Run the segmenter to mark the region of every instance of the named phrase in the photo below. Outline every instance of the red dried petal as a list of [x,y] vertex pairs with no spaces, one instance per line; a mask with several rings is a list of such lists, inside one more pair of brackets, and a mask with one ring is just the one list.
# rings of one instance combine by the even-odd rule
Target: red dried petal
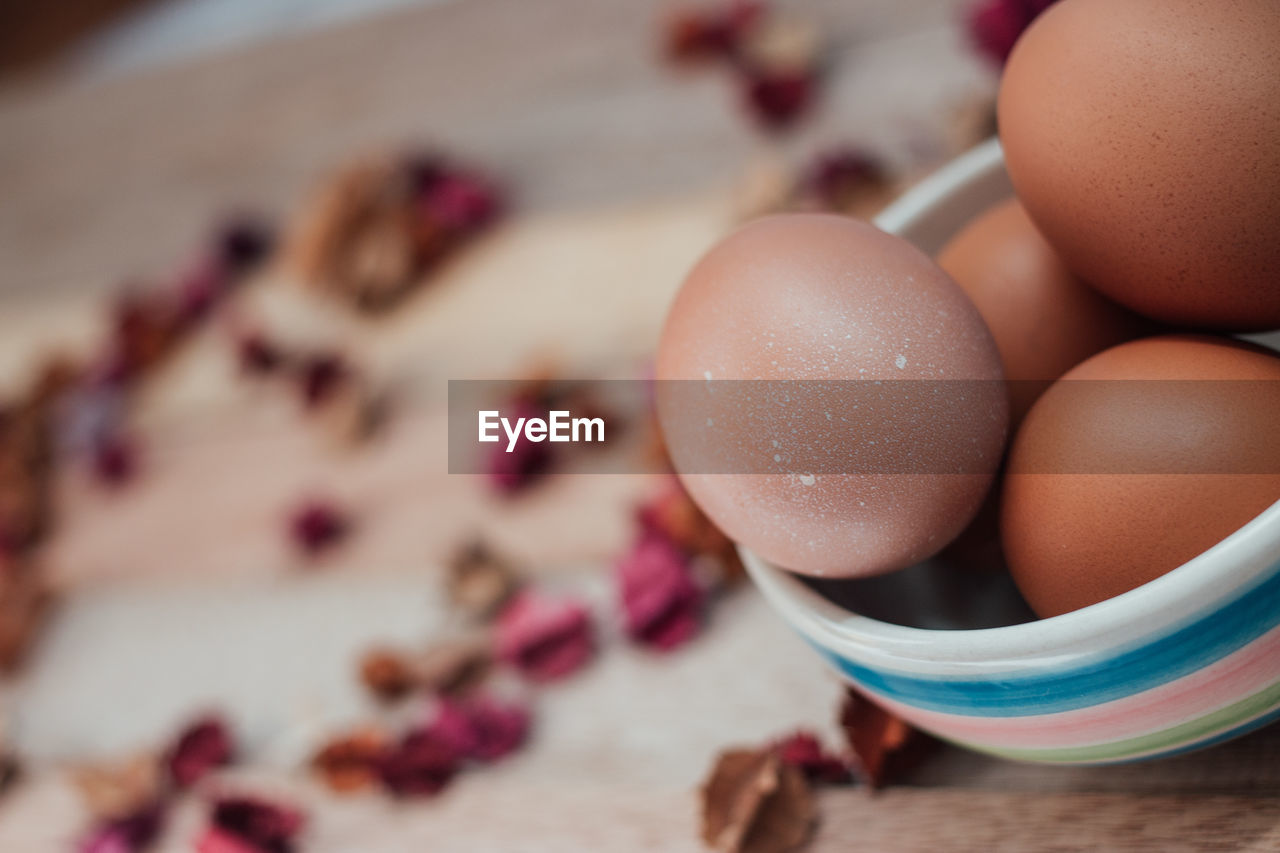
[[637,509],[637,519],[642,529],[664,537],[688,553],[723,558],[735,552],[733,543],[695,504],[676,477],[671,476],[662,490],[649,499]]
[[419,729],[410,732],[394,747],[386,752],[379,763],[378,774],[384,786],[396,796],[433,796],[443,790],[456,774],[460,757],[449,744],[428,729]]
[[689,558],[666,538],[649,533],[642,534],[631,551],[617,564],[616,575],[625,629],[634,640],[664,651],[674,649],[694,637],[701,628],[704,599],[704,594],[691,575]]
[[290,519],[289,529],[291,537],[297,547],[307,556],[315,556],[339,544],[350,534],[350,519],[335,503],[320,499],[313,499],[304,503],[296,509]]
[[168,753],[166,763],[170,777],[175,787],[182,789],[190,787],[212,770],[231,763],[234,753],[234,745],[228,726],[219,717],[207,717],[195,722],[182,732]]
[[744,104],[751,116],[764,128],[770,130],[782,130],[788,128],[801,118],[811,105],[816,87],[816,78],[814,72],[808,69],[748,69],[744,70],[742,80]]
[[687,62],[719,58],[731,58],[739,53],[743,39],[763,17],[764,5],[756,0],[731,0],[724,8],[681,11],[670,18],[665,31],[664,51],[669,58],[676,61]]
[[892,781],[926,755],[937,742],[887,710],[849,688],[841,712],[840,721],[863,776],[871,787],[878,788]]
[[137,853],[146,849],[159,837],[164,825],[165,809],[163,803],[151,803],[134,813],[118,818],[103,821],[93,828],[79,846],[80,853]]
[[281,348],[261,334],[254,332],[243,335],[237,342],[237,358],[241,369],[245,374],[263,375],[275,372],[285,362],[285,354]]
[[138,451],[136,442],[127,436],[119,433],[113,433],[100,440],[94,449],[93,458],[93,473],[102,484],[114,487],[122,486],[129,482],[136,476],[138,468]]
[[296,808],[256,798],[235,796],[221,798],[215,802],[210,815],[210,830],[202,839],[198,849],[203,853],[230,853],[239,849],[261,853],[291,853],[295,848],[296,837],[304,825],[304,815]]
[[460,236],[471,235],[488,226],[498,218],[502,209],[502,199],[497,189],[487,179],[475,172],[463,171],[453,171],[440,174],[424,188],[420,201],[420,211],[431,223]]
[[861,190],[882,186],[886,180],[885,170],[879,162],[867,152],[857,149],[842,149],[827,152],[817,157],[808,168],[801,180],[801,193],[824,209],[842,210],[849,199]]
[[298,377],[299,388],[304,405],[310,409],[317,408],[331,399],[338,388],[350,378],[350,371],[343,358],[338,353],[322,353],[310,354],[300,365]]
[[498,658],[516,669],[528,679],[539,682],[553,681],[575,672],[590,660],[595,650],[594,629],[589,612],[583,604],[571,599],[553,599],[526,589],[499,613],[495,629],[495,645]]
[[824,784],[842,784],[851,781],[851,773],[846,763],[838,757],[825,752],[820,742],[814,734],[804,731],[798,731],[776,743],[773,747],[784,763],[795,767],[801,771],[809,781]]
[[980,0],[969,9],[966,18],[966,24],[970,37],[976,48],[998,66],[1003,66],[1020,36],[1038,15],[1050,6],[1056,0]]
[[[505,436],[493,447],[489,458],[488,473],[490,481],[500,492],[511,494],[521,491],[545,474],[551,468],[552,454],[549,442],[532,442],[521,433],[509,453]],[[531,399],[519,398],[501,410],[511,423],[517,423],[518,419],[536,417],[546,419],[547,407],[538,405]]]
[[243,275],[264,261],[274,247],[275,235],[270,225],[263,220],[255,216],[241,214],[225,222],[214,238],[214,258],[233,276]]
[[483,762],[495,761],[513,752],[525,742],[530,726],[530,715],[527,709],[518,705],[499,703],[486,695],[460,700],[443,699],[429,728],[430,732],[459,756]]

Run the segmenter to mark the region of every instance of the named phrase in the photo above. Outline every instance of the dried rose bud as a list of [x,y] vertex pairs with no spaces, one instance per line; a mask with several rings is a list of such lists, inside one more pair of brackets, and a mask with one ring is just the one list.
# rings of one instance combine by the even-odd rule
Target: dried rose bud
[[816,75],[814,70],[806,68],[790,69],[747,68],[742,71],[741,79],[743,102],[749,114],[765,129],[778,131],[790,128],[802,117],[812,104],[816,88]]
[[215,802],[211,811],[209,829],[197,844],[198,853],[292,853],[296,848],[296,838],[305,823],[302,812],[295,808],[255,798],[237,796],[221,798]]
[[936,744],[934,740],[855,691],[849,688],[840,715],[840,720],[862,776],[873,789],[890,783],[925,757]]
[[691,575],[689,557],[664,537],[650,533],[641,535],[631,550],[616,566],[616,577],[625,630],[632,639],[662,651],[672,650],[696,636],[702,625],[704,594]]
[[406,655],[389,649],[376,649],[368,652],[362,657],[359,668],[361,682],[374,696],[383,701],[398,701],[417,688],[416,676]]
[[453,171],[442,174],[422,191],[419,206],[419,213],[431,222],[456,235],[469,236],[488,226],[500,216],[502,209],[502,200],[496,188],[485,178],[477,173],[465,171]]
[[739,51],[742,40],[758,24],[764,10],[763,4],[757,0],[731,0],[724,7],[716,9],[686,10],[672,16],[666,26],[664,38],[664,52],[669,59],[679,62],[693,62],[714,59],[732,58]]
[[230,731],[221,718],[211,715],[196,721],[183,730],[167,754],[166,761],[169,777],[175,787],[179,789],[189,788],[213,770],[231,763],[235,751]]
[[530,726],[530,715],[527,709],[519,705],[499,703],[490,697],[481,695],[461,700],[446,699],[441,702],[434,718],[428,728],[433,735],[462,758],[485,762],[492,762],[504,757],[517,749],[525,742]]
[[226,222],[215,236],[214,249],[216,259],[234,276],[242,275],[263,262],[274,247],[275,235],[270,225],[258,217],[240,214]]
[[701,835],[706,844],[725,853],[783,853],[797,849],[808,839],[817,817],[811,793],[803,775],[799,770],[783,762],[775,751],[768,749],[755,750],[733,750],[722,753],[701,788]]
[[848,765],[840,758],[826,752],[815,735],[809,732],[798,731],[774,744],[773,748],[785,764],[795,767],[802,772],[808,781],[818,784],[842,784],[850,782],[852,778]]
[[113,488],[125,485],[134,479],[138,471],[138,447],[136,441],[124,434],[116,432],[101,439],[94,448],[92,463],[92,469],[96,479],[104,485]]
[[452,605],[479,619],[487,619],[497,612],[500,607],[507,602],[520,585],[520,580],[510,563],[496,554],[482,540],[475,540],[457,552],[448,567],[447,588]]
[[289,522],[289,533],[295,545],[305,556],[314,557],[340,544],[350,533],[351,522],[347,515],[333,502],[320,499],[313,499],[305,502],[294,511]]
[[251,375],[264,375],[273,373],[285,363],[285,353],[280,347],[258,332],[250,332],[240,337],[237,343],[237,360],[242,372]]
[[576,600],[550,598],[530,590],[525,590],[517,595],[497,617],[495,643],[497,657],[534,682],[549,682],[568,676],[586,664],[595,653],[594,629],[588,609]]
[[322,352],[310,355],[300,365],[298,371],[299,390],[304,405],[310,409],[315,409],[329,401],[341,385],[350,378],[350,370],[341,356],[335,353]]
[[152,801],[130,814],[102,821],[92,829],[79,846],[80,853],[140,853],[150,847],[158,838],[164,827],[165,807],[161,801]]
[[417,729],[406,734],[399,743],[384,753],[378,767],[379,777],[388,791],[397,796],[433,796],[443,790],[456,774],[460,756],[448,745],[427,729]]
[[[521,433],[510,451],[506,442],[498,442],[490,452],[488,471],[490,482],[502,493],[510,495],[522,491],[550,470],[553,456],[549,442],[532,442]],[[547,417],[547,408],[522,396],[503,409],[511,413],[506,416],[513,422],[518,418]]]
[[378,780],[379,766],[389,745],[384,734],[377,730],[369,729],[352,733],[330,741],[317,752],[311,761],[311,767],[323,780],[330,789],[336,792],[345,793],[364,789]]
[[806,169],[800,180],[800,197],[823,210],[848,211],[860,196],[872,192],[881,192],[886,186],[888,178],[883,165],[868,153],[859,149],[849,148],[829,151],[818,156]]
[[980,0],[970,7],[966,16],[966,24],[970,38],[977,49],[999,67],[1003,66],[1021,34],[1039,14],[1052,5],[1055,0]]

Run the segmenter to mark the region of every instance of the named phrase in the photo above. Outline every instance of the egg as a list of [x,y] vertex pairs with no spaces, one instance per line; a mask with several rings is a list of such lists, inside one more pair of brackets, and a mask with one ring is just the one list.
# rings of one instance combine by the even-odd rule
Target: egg
[[1109,297],[1138,312],[1170,324],[1206,329],[1240,331],[1280,327],[1280,56],[1280,5],[1273,0],[1061,0],[1038,18],[1017,43],[1004,72],[998,99],[999,127],[1010,177],[1030,216],[1072,270]]
[[756,220],[720,241],[691,270],[672,304],[661,335],[655,366],[657,412],[673,464],[695,502],[730,536],[777,564],[803,574],[848,577],[881,573],[909,565],[938,551],[965,526],[985,496],[1003,451],[1007,413],[998,352],[977,310],[955,283],[925,255],[906,242],[853,219],[824,214],[791,214]]
[[1159,577],[1214,545],[1280,499],[1280,442],[1275,439],[1280,417],[1280,358],[1271,350],[1224,338],[1173,335],[1129,342],[1095,355],[1067,373],[1035,403],[1013,442],[1005,478],[1000,524],[1006,558],[1017,585],[1037,615],[1050,617],[1107,599]]
[[1016,425],[1049,383],[1093,354],[1120,343],[1153,332],[1155,325],[1099,294],[1071,272],[1036,229],[1020,203],[1011,198],[986,211],[961,230],[942,250],[937,260],[974,302],[994,337],[1009,385],[1012,424]]

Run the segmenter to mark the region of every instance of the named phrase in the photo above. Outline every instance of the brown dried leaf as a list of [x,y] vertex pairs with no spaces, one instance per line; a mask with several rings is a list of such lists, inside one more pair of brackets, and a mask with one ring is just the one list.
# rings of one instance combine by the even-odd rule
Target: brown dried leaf
[[159,798],[162,782],[161,763],[154,754],[141,754],[121,763],[88,765],[73,769],[71,779],[81,796],[88,811],[98,820],[119,819],[138,812]]
[[345,793],[362,790],[378,780],[378,765],[387,751],[388,739],[384,733],[376,729],[364,729],[353,732],[330,741],[318,751],[311,761],[312,768],[332,791]]
[[417,690],[443,694],[462,692],[482,681],[488,673],[492,659],[491,646],[487,635],[476,633],[446,638],[421,651],[405,651],[385,648],[373,650],[366,654],[361,664],[361,678],[366,687],[383,701],[395,701]]
[[478,619],[486,620],[494,616],[520,586],[520,580],[511,564],[496,554],[482,541],[476,540],[462,548],[455,556],[448,567],[447,590],[453,605]]
[[342,446],[358,445],[374,437],[386,424],[390,417],[392,404],[389,392],[374,386],[372,382],[358,376],[354,381],[344,383],[336,389],[322,411],[325,426],[335,442]]
[[879,788],[894,781],[929,753],[936,744],[934,740],[855,691],[849,688],[840,716],[840,721],[863,776],[871,788]]
[[782,853],[795,849],[805,842],[811,833],[816,817],[813,800],[807,783],[799,770],[784,763],[774,749],[732,750],[722,753],[701,789],[702,811],[702,838],[710,846],[726,853]]
[[55,598],[51,590],[34,569],[23,568],[16,571],[8,571],[0,576],[0,672],[11,673],[19,668],[39,631],[43,628],[51,613]]

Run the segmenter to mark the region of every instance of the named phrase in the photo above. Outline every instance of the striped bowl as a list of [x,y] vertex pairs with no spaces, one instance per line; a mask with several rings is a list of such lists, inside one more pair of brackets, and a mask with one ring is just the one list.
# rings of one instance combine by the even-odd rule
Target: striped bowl
[[[1279,501],[1254,520],[1196,558],[1144,586],[1092,606],[1048,619],[979,630],[931,630],[890,624],[850,612],[818,594],[808,584],[741,549],[749,574],[778,613],[855,688],[915,725],[942,738],[976,750],[1018,760],[1047,763],[1102,764],[1169,756],[1225,741],[1280,718],[1280,505]],[[1011,193],[998,145],[994,140],[965,155],[902,197],[876,221],[882,228],[903,235],[932,254],[968,219]]]

